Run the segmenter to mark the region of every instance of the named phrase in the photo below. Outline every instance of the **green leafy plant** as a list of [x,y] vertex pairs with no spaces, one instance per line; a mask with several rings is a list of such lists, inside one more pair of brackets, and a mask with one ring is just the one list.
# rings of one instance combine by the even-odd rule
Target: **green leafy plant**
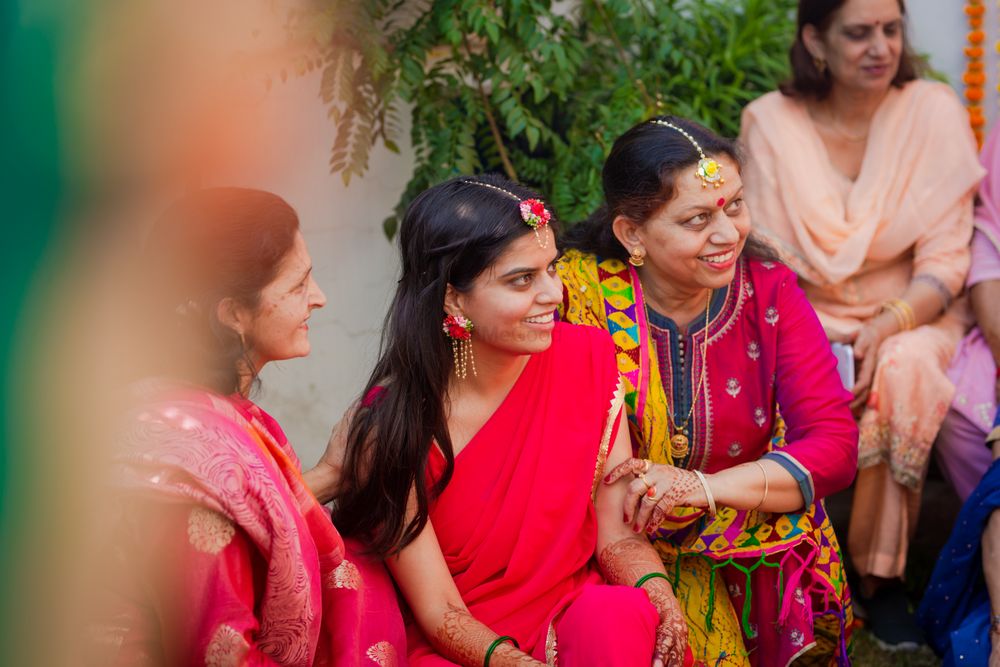
[[740,111],[747,102],[775,87],[786,74],[787,50],[794,33],[794,0],[580,0],[574,3],[533,0],[319,0],[314,9],[297,14],[293,24],[320,45],[319,57],[309,59],[306,68],[322,68],[321,95],[337,128],[330,165],[346,182],[366,171],[370,149],[379,142],[396,151],[402,112],[411,115],[411,141],[416,153],[416,167],[393,215],[384,222],[385,235],[392,237],[407,203],[423,189],[455,175],[497,171],[539,190],[562,220],[572,223],[588,216],[601,202],[600,168],[613,140],[637,121],[665,112],[690,117],[730,137],[738,133]]

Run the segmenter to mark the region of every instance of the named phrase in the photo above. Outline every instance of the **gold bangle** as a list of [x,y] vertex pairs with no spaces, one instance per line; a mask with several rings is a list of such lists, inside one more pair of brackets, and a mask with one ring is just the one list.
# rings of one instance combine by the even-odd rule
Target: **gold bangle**
[[879,312],[890,311],[893,315],[901,331],[905,331],[912,330],[916,325],[915,313],[909,303],[902,299],[893,299],[884,303]]
[[692,470],[699,480],[704,489],[706,495],[708,507],[707,508],[709,516],[712,517],[716,516],[717,512],[717,508],[715,500],[706,478],[698,469]]
[[760,468],[764,478],[764,488],[762,496],[758,504],[750,511],[757,511],[763,504],[767,497],[769,489],[769,482],[766,470],[761,462],[758,460],[752,462]]
[[908,330],[913,330],[916,326],[916,321],[915,314],[911,305],[906,301],[902,299],[899,299],[897,305],[903,311],[908,323]]

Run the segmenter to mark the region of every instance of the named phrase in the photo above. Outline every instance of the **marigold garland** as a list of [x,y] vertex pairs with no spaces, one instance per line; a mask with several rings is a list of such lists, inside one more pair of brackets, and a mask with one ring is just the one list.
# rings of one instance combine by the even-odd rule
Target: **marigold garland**
[[[983,141],[985,121],[981,104],[985,96],[984,89],[986,81],[985,67],[983,62],[984,50],[982,46],[987,36],[982,28],[985,8],[981,0],[967,0],[964,9],[970,29],[967,35],[968,45],[963,49],[967,59],[966,67],[962,77],[965,88],[964,94],[968,104],[969,121],[979,147],[981,148]],[[1000,42],[996,47],[1000,51]]]

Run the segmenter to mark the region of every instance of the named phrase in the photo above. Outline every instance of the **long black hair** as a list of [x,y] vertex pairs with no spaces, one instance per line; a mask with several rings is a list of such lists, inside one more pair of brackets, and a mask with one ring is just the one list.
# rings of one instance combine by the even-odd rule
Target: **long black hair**
[[[605,258],[628,259],[628,252],[613,233],[613,221],[620,215],[640,226],[646,223],[676,195],[675,185],[678,174],[688,174],[697,164],[701,156],[690,140],[676,130],[652,121],[668,122],[682,129],[695,139],[706,156],[728,156],[740,168],[744,160],[737,142],[717,135],[698,123],[675,116],[658,116],[633,126],[615,141],[602,169],[602,180],[605,203],[585,221],[576,224],[564,234],[560,245],[563,250],[576,249]],[[746,243],[745,252],[752,256],[775,260],[777,254],[765,243],[751,234]]]
[[[430,496],[441,493],[450,479],[454,464],[454,455],[447,425],[448,380],[454,363],[450,344],[442,332],[446,290],[449,285],[461,292],[471,288],[475,279],[495,262],[513,241],[533,231],[522,219],[516,199],[493,188],[502,188],[520,199],[539,198],[535,193],[497,175],[455,178],[424,191],[410,204],[400,228],[401,276],[385,321],[379,359],[349,424],[343,474],[347,486],[335,502],[334,521],[343,535],[361,535],[371,551],[382,556],[398,551],[411,542],[426,526]],[[428,456],[435,441],[445,456],[446,470],[430,490],[425,483]],[[416,500],[416,514],[407,521],[406,508],[412,490]]]

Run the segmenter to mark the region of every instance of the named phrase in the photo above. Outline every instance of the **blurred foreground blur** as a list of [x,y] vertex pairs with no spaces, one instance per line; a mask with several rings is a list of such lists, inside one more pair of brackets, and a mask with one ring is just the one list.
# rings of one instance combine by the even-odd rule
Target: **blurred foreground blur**
[[175,195],[206,182],[233,165],[268,161],[270,149],[282,143],[282,127],[262,137],[254,117],[261,101],[304,46],[291,43],[285,27],[293,2],[273,0],[156,0],[68,2],[27,0],[5,3],[0,15],[5,127],[10,135],[3,151],[5,202],[2,272],[4,409],[0,465],[0,565],[6,577],[0,599],[0,665],[75,665],[87,663],[93,643],[109,640],[93,633],[94,583],[102,580],[102,557],[113,507],[103,492],[114,420],[131,379],[157,341],[135,339],[127,299],[129,263],[142,240],[144,229]]

